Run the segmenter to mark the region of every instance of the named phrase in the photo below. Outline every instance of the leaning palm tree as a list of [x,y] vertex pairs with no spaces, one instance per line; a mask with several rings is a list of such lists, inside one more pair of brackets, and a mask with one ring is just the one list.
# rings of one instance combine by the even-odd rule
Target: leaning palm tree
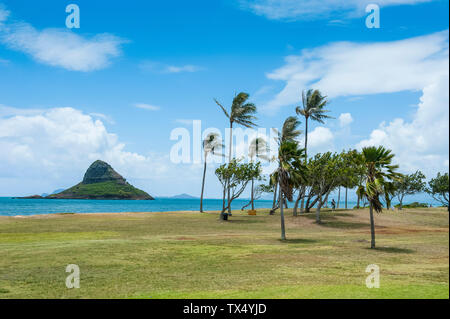
[[382,205],[380,197],[390,191],[390,183],[402,176],[394,170],[398,169],[398,165],[392,165],[392,160],[394,156],[391,152],[391,150],[386,149],[382,146],[376,147],[372,146],[363,148],[362,153],[362,160],[365,170],[365,185],[358,188],[357,193],[359,196],[363,196],[369,201],[369,207],[371,230],[371,248],[375,248],[375,228],[373,210],[379,213],[382,211]]
[[303,163],[304,149],[300,149],[298,145],[295,141],[285,141],[280,144],[278,155],[278,169],[271,175],[271,179],[278,184],[279,190],[279,200],[281,220],[281,239],[286,240],[285,224],[284,219],[284,211],[283,202],[284,198],[292,202],[294,188],[304,181],[306,174],[306,168]]
[[[301,115],[305,118],[305,139],[304,143],[305,153],[305,163],[307,160],[308,134],[308,123],[309,119],[324,124],[324,120],[328,118],[333,118],[325,114],[330,111],[323,108],[329,103],[326,96],[323,96],[319,90],[310,89],[302,92],[302,106],[296,106],[296,114]],[[303,213],[304,205],[304,195],[301,201],[301,210]],[[303,186],[299,195],[300,196],[305,192],[305,186]]]
[[[242,92],[237,95],[233,99],[230,111],[227,111],[225,107],[215,99],[216,104],[220,107],[229,121],[230,127],[230,135],[229,158],[230,163],[232,159],[232,149],[233,133],[232,135],[233,124],[235,123],[243,126],[249,128],[256,126],[254,122],[256,119],[255,115],[256,111],[256,106],[252,103],[247,102],[249,97],[249,94]],[[231,188],[227,187],[227,201],[230,202],[230,189]],[[231,214],[231,209],[229,204],[228,207],[228,214]]]
[[223,146],[222,142],[219,137],[219,134],[215,133],[209,133],[203,141],[204,157],[204,165],[202,183],[200,202],[200,212],[203,212],[203,200],[205,181],[206,172],[207,164],[207,159],[209,154],[223,156],[220,150],[222,150]]
[[[268,145],[265,139],[261,137],[256,137],[250,142],[249,149],[249,154],[250,160],[252,163],[255,158],[258,159],[260,158],[265,160],[269,160],[268,156],[269,150]],[[252,177],[251,184],[251,202],[252,210],[254,210],[255,209],[254,204],[254,180]]]
[[[284,122],[281,131],[276,130],[278,129],[273,129],[277,136],[276,141],[279,147],[284,142],[296,142],[297,139],[302,132],[298,128],[301,122],[299,121],[297,117],[289,116]],[[274,190],[273,199],[273,203],[272,207],[271,214],[273,214],[277,208],[276,209],[276,204],[278,188],[278,182],[270,182]]]

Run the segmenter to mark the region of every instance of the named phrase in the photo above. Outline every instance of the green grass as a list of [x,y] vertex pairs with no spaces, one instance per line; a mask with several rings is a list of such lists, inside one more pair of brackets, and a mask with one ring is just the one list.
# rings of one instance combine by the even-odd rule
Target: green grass
[[[313,213],[294,218],[287,213],[286,223],[288,241],[280,241],[279,215],[271,216],[264,210],[259,210],[256,217],[235,211],[229,222],[218,221],[218,213],[203,214],[190,212],[168,213],[84,214],[61,214],[26,217],[0,217],[0,298],[449,298],[449,259],[448,214],[445,208],[417,209],[384,213],[376,216],[377,249],[370,250],[370,234],[367,209],[323,213],[323,224],[315,225]],[[67,289],[65,285],[67,264],[78,264],[81,271],[81,289]],[[365,287],[366,268],[370,263],[380,266],[380,289]]]

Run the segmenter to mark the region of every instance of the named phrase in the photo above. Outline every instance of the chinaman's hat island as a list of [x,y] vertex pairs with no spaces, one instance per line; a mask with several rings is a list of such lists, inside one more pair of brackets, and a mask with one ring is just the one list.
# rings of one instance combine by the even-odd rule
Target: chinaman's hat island
[[153,200],[154,198],[144,191],[135,187],[130,184],[107,163],[100,160],[93,162],[87,170],[82,181],[76,185],[58,193],[43,197],[38,195],[19,198],[30,199],[103,199],[142,200]]

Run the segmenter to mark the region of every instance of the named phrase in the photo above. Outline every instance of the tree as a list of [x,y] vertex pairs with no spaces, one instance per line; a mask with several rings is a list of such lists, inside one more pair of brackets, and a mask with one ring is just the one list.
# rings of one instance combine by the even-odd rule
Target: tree
[[[231,205],[232,201],[239,197],[245,189],[247,185],[252,179],[256,179],[261,177],[261,172],[260,163],[240,163],[234,159],[230,163],[224,164],[216,169],[215,174],[218,178],[220,183],[222,184],[223,192],[223,201],[222,210],[220,214],[220,219],[225,220],[225,215],[230,215],[224,212],[226,211],[231,211]],[[230,197],[226,205],[225,202],[227,191],[230,191]]]
[[340,154],[341,158],[341,167],[340,186],[345,187],[345,209],[349,208],[348,207],[348,189],[352,189],[358,186],[359,176],[359,169],[358,150],[350,150],[345,152],[345,151]]
[[[263,193],[272,193],[273,191],[273,189],[271,185],[270,185],[261,184],[254,188],[253,198],[254,200],[255,201],[261,198]],[[241,208],[241,210],[245,210],[244,209],[252,204],[252,201],[249,201],[248,203]]]
[[281,220],[281,239],[286,240],[285,224],[284,217],[284,207],[283,202],[284,198],[292,202],[293,192],[294,188],[305,179],[306,172],[306,168],[303,163],[304,153],[304,149],[300,149],[297,142],[288,140],[282,142],[279,147],[278,154],[278,167],[276,171],[272,173],[271,178],[273,181],[278,183],[279,191],[279,201]]
[[425,183],[425,177],[423,173],[419,170],[414,173],[407,175],[402,175],[399,179],[394,182],[393,186],[394,190],[394,194],[399,201],[399,209],[402,210],[403,200],[406,195],[412,195],[421,192],[425,189],[426,184]]
[[[301,115],[305,118],[305,139],[304,143],[305,153],[305,163],[307,159],[308,135],[308,123],[309,119],[324,124],[324,119],[333,118],[325,114],[329,111],[323,108],[329,103],[326,96],[323,96],[319,90],[314,90],[310,89],[302,92],[302,107],[298,106],[296,108],[296,114]],[[304,196],[301,201],[301,212],[303,212],[304,204]],[[305,191],[303,186],[299,196],[301,196]]]
[[437,176],[429,181],[428,186],[425,191],[432,196],[435,200],[439,202],[443,205],[447,206],[449,212],[449,174],[447,173],[444,174],[438,173]]
[[310,188],[310,192],[311,196],[316,196],[316,223],[321,223],[320,216],[320,211],[322,207],[327,201],[329,195],[339,184],[341,173],[341,157],[337,154],[333,154],[329,152],[322,154],[317,154],[308,161],[307,169],[308,167],[308,181]]
[[386,149],[382,146],[376,147],[372,146],[363,148],[362,153],[362,162],[365,168],[365,185],[360,185],[357,191],[360,196],[364,196],[369,201],[369,207],[371,230],[371,248],[375,249],[375,228],[373,210],[374,210],[378,213],[382,213],[382,204],[380,200],[380,196],[385,194],[386,183],[394,181],[400,177],[400,175],[394,171],[398,168],[398,165],[393,165],[392,160],[394,156],[391,152],[391,150]]
[[[253,139],[250,143],[249,150],[249,156],[252,163],[256,157],[256,159],[262,158],[261,159],[267,160],[269,159],[267,155],[268,155],[269,150],[268,145],[264,138],[258,137]],[[255,197],[254,190],[254,179],[252,179],[251,182],[251,202],[252,210],[254,210],[255,209],[254,204]]]
[[396,183],[395,181],[393,182],[387,182],[385,183],[384,192],[384,200],[386,204],[386,208],[389,210],[391,207],[392,200],[395,195],[396,189]]
[[[229,139],[230,143],[229,150],[229,164],[232,160],[232,151],[233,133],[232,135],[233,124],[235,123],[243,126],[249,128],[256,126],[254,122],[256,119],[255,115],[256,113],[256,106],[252,103],[248,103],[249,94],[242,92],[235,96],[234,98],[229,112],[215,99],[216,104],[220,107],[229,121],[230,127],[230,135]],[[230,200],[230,190],[227,186],[227,197],[228,203]],[[231,208],[230,208],[228,212],[231,215]],[[227,207],[231,207],[230,205]]]
[[223,147],[222,141],[219,139],[219,135],[216,133],[209,133],[203,141],[204,157],[204,165],[202,183],[201,193],[200,200],[200,212],[203,212],[203,199],[206,173],[207,163],[208,154],[224,156],[220,153],[220,149],[221,151]]
[[[277,134],[276,141],[279,147],[280,147],[283,142],[292,142],[297,143],[297,139],[302,132],[298,128],[300,122],[297,118],[293,116],[289,116],[284,122],[281,131],[274,129],[275,133]],[[277,196],[278,186],[278,182],[272,183],[274,190],[273,203],[272,207],[271,214],[273,214],[277,208],[276,202]],[[296,210],[294,207],[294,215],[296,215]]]

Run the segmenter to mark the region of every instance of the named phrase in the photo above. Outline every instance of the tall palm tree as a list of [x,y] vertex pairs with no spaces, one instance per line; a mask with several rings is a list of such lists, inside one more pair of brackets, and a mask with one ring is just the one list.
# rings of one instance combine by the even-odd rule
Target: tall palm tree
[[[275,133],[277,134],[276,141],[279,146],[284,142],[290,141],[295,143],[297,139],[302,132],[297,128],[301,123],[298,118],[293,116],[289,116],[284,122],[281,131],[274,129]],[[276,208],[276,203],[278,188],[278,182],[273,183],[274,191],[272,210],[271,213],[274,213]]]
[[[302,92],[302,106],[296,106],[296,114],[301,115],[305,118],[305,140],[304,144],[305,152],[305,163],[307,160],[308,134],[308,127],[309,119],[324,124],[324,119],[333,118],[325,114],[330,111],[323,108],[329,103],[326,96],[323,96],[319,90],[310,89]],[[301,212],[303,212],[304,206],[304,196],[301,201]],[[305,186],[303,186],[301,192],[300,196],[305,190]]]
[[279,200],[281,220],[281,239],[286,240],[285,224],[284,219],[284,207],[283,202],[284,198],[292,202],[294,188],[298,186],[305,179],[306,173],[306,168],[303,163],[304,149],[300,149],[297,142],[293,141],[285,141],[280,144],[278,155],[278,169],[271,175],[271,179],[278,183],[279,191]]
[[[254,159],[254,158],[258,159],[260,158],[265,160],[269,159],[267,155],[268,155],[269,151],[268,145],[264,138],[260,137],[258,137],[253,139],[250,143],[249,148],[249,156],[252,163]],[[254,180],[252,177],[251,184],[251,202],[252,210],[254,210]]]
[[[256,113],[256,106],[252,103],[247,102],[249,97],[249,94],[242,92],[237,95],[233,99],[230,111],[227,111],[225,107],[215,99],[216,104],[220,107],[229,121],[230,127],[230,133],[229,160],[230,163],[232,159],[232,146],[233,136],[232,131],[234,123],[241,125],[248,128],[251,128],[257,126],[254,122],[256,119],[255,115]],[[230,199],[230,190],[228,186],[227,197],[228,203]],[[228,210],[228,214],[231,214],[231,209],[229,206]]]
[[204,157],[204,165],[202,183],[200,202],[200,212],[203,212],[203,200],[205,181],[206,172],[207,164],[207,159],[209,154],[223,156],[221,152],[220,151],[222,150],[223,146],[222,142],[219,138],[219,134],[215,133],[209,133],[203,141]]
[[398,167],[398,165],[392,165],[392,160],[394,156],[391,152],[391,150],[386,149],[382,146],[376,147],[372,146],[363,148],[362,153],[362,162],[365,168],[365,185],[358,188],[357,192],[368,200],[369,204],[369,208],[371,228],[371,248],[375,248],[375,228],[373,210],[379,213],[382,211],[382,204],[380,198],[380,196],[390,191],[389,186],[391,181],[398,179],[401,175],[395,171]]

